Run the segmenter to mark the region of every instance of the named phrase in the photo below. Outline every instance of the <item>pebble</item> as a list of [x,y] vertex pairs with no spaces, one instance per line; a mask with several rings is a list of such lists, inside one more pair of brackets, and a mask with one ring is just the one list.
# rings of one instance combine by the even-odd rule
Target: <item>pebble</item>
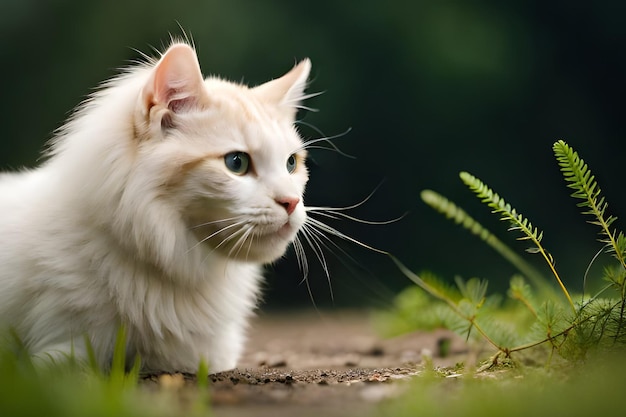
[[159,375],[158,379],[158,383],[161,388],[168,390],[177,390],[184,386],[185,381],[183,375],[179,373],[174,374],[165,374]]

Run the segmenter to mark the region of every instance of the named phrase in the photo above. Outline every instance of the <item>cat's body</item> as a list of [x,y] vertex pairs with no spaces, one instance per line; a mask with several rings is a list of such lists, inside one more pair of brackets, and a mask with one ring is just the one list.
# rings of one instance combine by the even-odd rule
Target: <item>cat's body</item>
[[195,371],[203,359],[214,372],[234,367],[242,351],[246,324],[257,302],[262,265],[280,258],[306,219],[302,198],[307,178],[302,143],[293,125],[311,64],[306,59],[283,77],[251,89],[214,78],[203,79],[192,47],[176,43],[156,62],[133,69],[109,84],[82,106],[53,142],[48,160],[35,170],[0,175],[0,326],[13,328],[29,350],[36,356],[85,355],[84,334],[92,345],[101,366],[108,367],[120,324],[126,327],[128,355],[140,354],[145,371]]

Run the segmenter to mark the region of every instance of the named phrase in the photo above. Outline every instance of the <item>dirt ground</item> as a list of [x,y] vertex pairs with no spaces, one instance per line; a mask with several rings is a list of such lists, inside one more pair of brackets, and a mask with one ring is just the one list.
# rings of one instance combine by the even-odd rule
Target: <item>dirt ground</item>
[[[364,415],[381,401],[400,394],[407,379],[421,372],[423,355],[431,356],[436,366],[451,366],[465,357],[466,349],[463,340],[446,331],[415,333],[391,339],[382,339],[372,327],[369,313],[360,311],[335,311],[331,312],[305,312],[261,313],[252,323],[247,349],[239,365],[238,369],[211,375],[211,401],[215,417],[251,415],[256,417],[305,416],[322,415],[327,416]],[[443,341],[450,342],[449,356],[439,356],[440,346]],[[169,379],[161,379],[160,383],[170,383]]]

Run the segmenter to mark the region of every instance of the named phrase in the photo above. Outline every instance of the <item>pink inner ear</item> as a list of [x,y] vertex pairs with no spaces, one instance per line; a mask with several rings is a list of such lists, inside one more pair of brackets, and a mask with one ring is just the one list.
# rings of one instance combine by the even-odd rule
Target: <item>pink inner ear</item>
[[167,103],[167,107],[174,113],[179,113],[184,112],[196,107],[198,101],[196,95],[184,95],[174,89],[168,91],[169,96],[162,103]]
[[186,99],[174,100],[170,100],[169,105],[168,104],[169,109],[176,113],[181,112],[183,112],[189,108],[194,106],[196,104],[196,100],[195,99],[185,98]]
[[157,65],[155,69],[152,88],[153,92],[153,100],[155,105],[160,105],[168,108],[174,112],[183,112],[196,105],[201,91],[202,77],[197,59],[195,53],[192,48],[187,45],[180,44],[173,46],[166,52]]

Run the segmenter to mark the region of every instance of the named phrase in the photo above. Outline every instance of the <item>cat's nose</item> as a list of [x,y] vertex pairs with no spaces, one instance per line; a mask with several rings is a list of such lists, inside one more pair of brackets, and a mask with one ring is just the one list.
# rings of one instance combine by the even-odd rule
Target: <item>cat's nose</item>
[[279,205],[283,206],[286,211],[288,215],[291,215],[296,208],[299,202],[300,202],[300,198],[296,197],[282,197],[275,200]]

